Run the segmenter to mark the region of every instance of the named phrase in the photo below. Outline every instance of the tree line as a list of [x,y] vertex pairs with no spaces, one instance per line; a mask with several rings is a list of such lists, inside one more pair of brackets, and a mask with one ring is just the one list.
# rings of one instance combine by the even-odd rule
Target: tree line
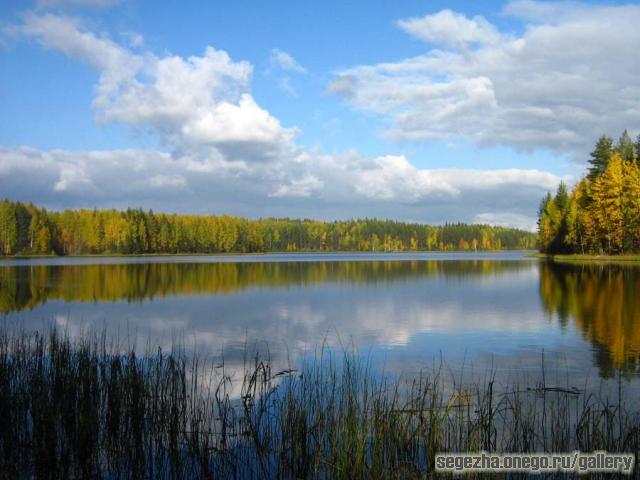
[[607,135],[600,136],[590,156],[588,173],[569,191],[564,183],[560,184],[555,195],[548,194],[541,203],[538,218],[539,249],[546,253],[625,254],[640,252],[640,134],[634,143],[626,130],[616,143]]
[[328,222],[306,219],[270,218],[254,220],[226,215],[186,215],[157,213],[140,209],[114,210],[96,210],[84,209],[57,211],[48,211],[32,204],[3,200],[0,204],[0,255],[29,254],[77,255],[82,254],[223,253],[291,252],[300,251],[427,251],[525,249],[535,248],[537,238],[533,233],[511,228],[459,223],[436,226],[387,220],[367,219]]

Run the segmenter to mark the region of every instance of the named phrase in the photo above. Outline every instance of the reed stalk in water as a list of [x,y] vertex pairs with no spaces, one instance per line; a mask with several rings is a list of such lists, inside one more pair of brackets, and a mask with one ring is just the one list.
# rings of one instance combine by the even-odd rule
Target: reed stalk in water
[[432,476],[436,452],[495,451],[499,452],[586,451],[637,452],[640,445],[640,414],[637,402],[625,400],[621,392],[611,401],[606,395],[542,382],[528,385],[516,383],[499,384],[490,372],[484,381],[463,382],[438,368],[407,378],[382,374],[353,352],[322,350],[316,357],[302,361],[300,368],[275,372],[269,359],[256,356],[246,360],[240,376],[233,376],[228,365],[191,355],[178,345],[168,352],[148,348],[146,352],[121,351],[107,335],[85,335],[75,340],[53,328],[47,335],[2,328],[0,335],[0,477],[5,478],[408,478]]

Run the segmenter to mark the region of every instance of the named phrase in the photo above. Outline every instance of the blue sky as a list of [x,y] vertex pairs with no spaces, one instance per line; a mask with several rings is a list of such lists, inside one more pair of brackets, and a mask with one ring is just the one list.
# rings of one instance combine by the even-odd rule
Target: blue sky
[[640,6],[613,2],[539,2],[528,0],[501,2],[161,2],[126,0],[43,0],[39,2],[2,2],[0,14],[0,193],[11,198],[34,201],[52,208],[138,206],[168,211],[331,218],[373,216],[425,222],[476,221],[533,228],[539,198],[562,179],[570,182],[580,176],[592,144],[601,132],[617,136],[625,127],[635,134],[640,126],[640,92],[637,86]]

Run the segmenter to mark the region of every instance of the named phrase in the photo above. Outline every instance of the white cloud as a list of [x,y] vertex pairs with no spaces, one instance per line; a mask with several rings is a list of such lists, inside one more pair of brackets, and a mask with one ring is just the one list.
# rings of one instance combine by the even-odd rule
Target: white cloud
[[[114,42],[105,36],[99,37],[90,32],[81,30],[80,21],[73,18],[51,14],[41,14],[27,13],[24,17],[24,23],[12,29],[17,33],[35,39],[46,48],[58,50],[72,58],[85,61],[97,68],[106,76],[114,80],[122,80],[133,75],[141,68],[142,59]],[[101,83],[106,82],[107,78],[101,78]]]
[[100,76],[94,106],[101,122],[119,122],[135,127],[149,128],[159,135],[164,142],[177,149],[186,149],[208,145],[239,143],[287,142],[292,136],[292,131],[282,128],[278,120],[257,105],[248,92],[252,68],[247,62],[233,62],[226,52],[207,47],[203,56],[193,56],[186,59],[170,55],[160,58],[149,52],[137,54],[117,44],[111,39],[84,30],[79,22],[64,16],[28,14],[19,30],[23,35],[34,38],[47,48],[59,50],[71,57],[88,63],[98,69]]
[[459,192],[449,181],[446,175],[441,176],[437,171],[419,170],[414,166],[403,156],[393,156],[389,155],[375,159],[371,166],[365,166],[355,172],[359,178],[355,184],[356,191],[367,198],[381,200],[398,200],[406,202],[417,202],[424,196],[441,194],[455,197]]
[[323,182],[314,176],[310,174],[303,178],[290,181],[289,183],[278,186],[274,192],[268,195],[272,197],[307,197],[311,196],[313,192],[323,188]]
[[157,174],[150,178],[149,182],[153,187],[166,189],[165,188],[169,189],[174,188],[181,189],[187,185],[185,178],[181,175],[175,174],[169,175]]
[[432,222],[460,220],[531,227],[534,222],[535,207],[546,191],[555,189],[561,178],[535,170],[508,170],[418,169],[402,156],[364,157],[354,152],[334,156],[292,149],[290,155],[264,163],[255,162],[251,164],[229,162],[220,156],[180,156],[156,151],[128,150],[71,152],[63,150],[41,151],[26,147],[0,149],[0,190],[8,197],[55,207],[74,206],[123,207],[134,205],[168,211],[225,213],[248,215],[300,216],[308,216],[311,209],[319,218],[349,218],[355,216],[373,216]]
[[529,216],[520,214],[508,213],[500,213],[484,212],[476,215],[473,219],[473,223],[484,224],[488,224],[497,226],[514,227],[514,226],[523,230],[535,231],[536,227],[536,221]]
[[288,53],[279,49],[272,49],[270,53],[270,62],[272,67],[276,67],[289,72],[298,73],[305,73],[308,71],[302,66]]
[[[522,0],[509,3],[504,12],[524,21],[526,28],[520,36],[502,34],[479,17],[470,20],[447,10],[421,18],[398,22],[402,29],[422,39],[452,48],[443,50],[431,50],[422,55],[389,63],[356,66],[339,72],[329,86],[329,91],[342,97],[356,109],[377,114],[386,122],[385,136],[393,139],[414,141],[466,139],[480,145],[505,145],[519,149],[544,148],[583,159],[601,133],[617,135],[625,128],[640,129],[640,64],[637,60],[637,47],[640,43],[640,5],[588,6],[579,3]],[[475,48],[461,48],[475,43]]]
[[469,19],[463,15],[447,9],[432,15],[428,15],[420,18],[413,18],[398,21],[398,26],[405,31],[418,39],[435,44],[463,48],[470,44],[496,44],[500,39],[500,33],[484,17],[479,16]]
[[237,104],[227,102],[223,102],[202,111],[191,119],[182,127],[182,136],[191,142],[203,144],[233,142],[241,142],[250,141],[264,143],[276,142],[280,139],[286,140],[293,134],[283,130],[278,120],[256,104],[250,94],[243,94]]
[[87,172],[86,165],[84,162],[63,162],[58,163],[59,175],[59,179],[53,186],[53,190],[56,192],[64,192],[74,190],[82,192],[86,192],[87,189],[92,190],[94,186]]
[[[49,14],[27,14],[17,32],[96,68],[99,77],[93,104],[100,122],[115,122],[156,133],[168,151],[134,150],[95,151],[39,150],[26,147],[0,149],[0,190],[7,196],[57,208],[71,206],[124,207],[136,205],[167,211],[226,213],[253,216],[263,215],[332,218],[373,216],[438,223],[447,221],[469,221],[490,211],[497,222],[510,217],[520,225],[524,216],[532,220],[540,198],[561,180],[556,176],[535,170],[509,170],[419,169],[402,155],[382,155],[370,158],[353,151],[330,155],[300,147],[295,141],[296,128],[284,128],[276,117],[257,104],[250,91],[252,67],[248,62],[232,60],[226,52],[208,46],[202,56],[181,57],[170,54],[160,57],[149,51],[135,52],[104,35],[87,31],[78,20]],[[492,80],[486,77],[463,78],[444,84],[423,84],[417,80],[399,91],[391,89],[387,101],[376,107],[381,112],[393,111],[417,97],[435,104],[438,121],[446,124],[454,116],[464,114],[482,122],[487,120],[477,110],[499,108]],[[343,81],[341,93],[358,97],[363,72],[355,71],[352,80]],[[390,88],[407,78],[403,76],[387,80]],[[406,67],[390,65],[387,70],[405,73]],[[377,67],[361,67],[378,77]],[[419,112],[406,111],[407,121]]]

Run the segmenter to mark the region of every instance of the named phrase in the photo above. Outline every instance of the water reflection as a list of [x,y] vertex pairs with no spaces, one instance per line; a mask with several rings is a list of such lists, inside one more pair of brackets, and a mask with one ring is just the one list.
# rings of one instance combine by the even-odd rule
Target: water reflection
[[205,351],[218,352],[224,347],[227,362],[241,362],[245,344],[257,341],[269,348],[271,359],[282,364],[325,341],[335,345],[351,343],[388,368],[403,370],[420,368],[442,355],[450,366],[473,365],[480,372],[487,367],[531,372],[540,370],[540,352],[560,358],[567,371],[610,378],[619,369],[634,377],[640,373],[640,268],[613,266],[564,266],[528,260],[467,259],[429,260],[403,258],[392,261],[373,261],[366,259],[334,261],[286,261],[294,256],[271,262],[258,261],[185,263],[184,259],[127,263],[77,264],[38,264],[0,266],[0,312],[30,328],[42,328],[42,320],[53,320],[73,333],[85,326],[106,327],[116,332],[136,332],[140,338],[154,337],[170,345],[173,334],[183,332],[188,340]]
[[602,376],[609,377],[613,376],[617,368],[627,373],[638,373],[640,369],[640,267],[620,265],[542,263],[540,273],[540,294],[542,302],[547,312],[557,315],[560,322],[564,325],[574,322],[582,335],[592,343],[596,362],[600,368]]
[[258,287],[295,287],[332,283],[369,284],[405,281],[428,276],[464,277],[477,276],[485,277],[523,268],[522,263],[487,260],[437,261],[414,261],[342,261],[309,263],[301,262],[211,263],[188,264],[180,263],[155,263],[72,265],[41,265],[0,267],[0,312],[5,313],[32,308],[49,300],[60,299],[66,302],[131,301],[152,300],[157,297],[175,296],[191,294],[227,294]]

